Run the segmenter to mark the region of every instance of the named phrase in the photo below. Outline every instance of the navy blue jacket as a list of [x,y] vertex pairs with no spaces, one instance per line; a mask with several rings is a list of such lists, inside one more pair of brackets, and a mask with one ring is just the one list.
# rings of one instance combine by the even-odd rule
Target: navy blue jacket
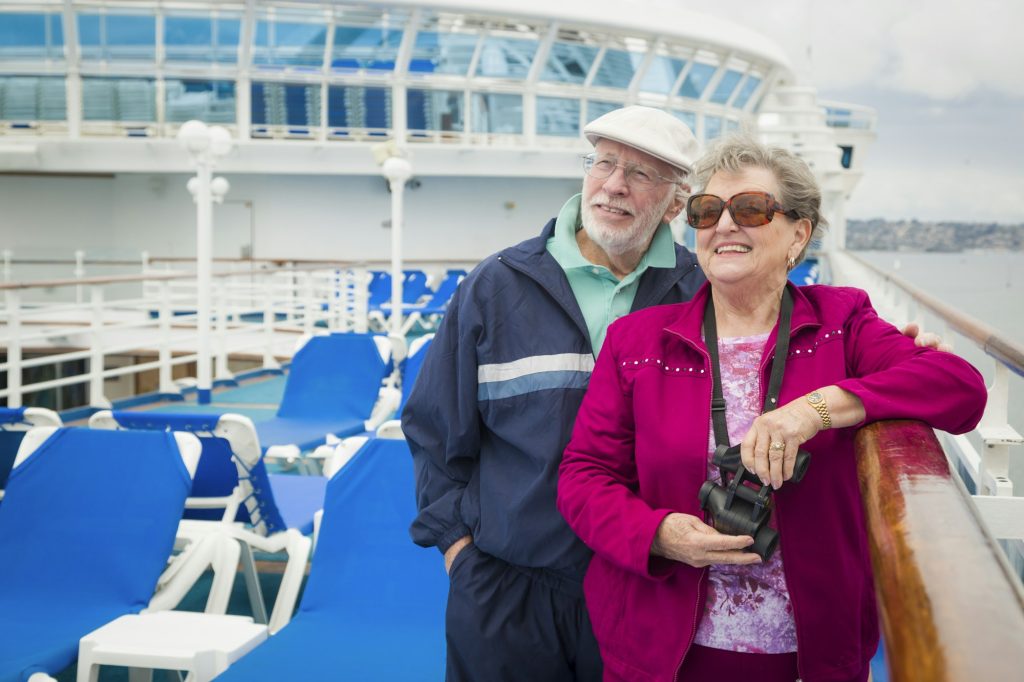
[[[436,546],[443,552],[461,536],[470,535],[481,550],[514,565],[548,568],[580,581],[591,552],[577,539],[555,507],[557,472],[594,364],[593,350],[584,318],[562,268],[545,248],[556,223],[552,219],[540,235],[487,258],[458,286],[402,414],[402,426],[413,455],[419,513],[409,531],[417,545]],[[632,310],[689,300],[705,280],[692,253],[677,244],[675,268],[649,268],[640,279]]]

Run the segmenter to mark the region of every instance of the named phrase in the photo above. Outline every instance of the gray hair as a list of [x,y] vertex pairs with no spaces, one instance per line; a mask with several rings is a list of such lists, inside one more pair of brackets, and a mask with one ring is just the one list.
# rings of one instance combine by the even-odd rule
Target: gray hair
[[747,168],[756,167],[769,170],[778,182],[780,195],[777,199],[787,211],[794,211],[799,217],[808,219],[812,227],[811,238],[796,259],[797,264],[803,260],[810,242],[821,240],[828,223],[821,213],[821,191],[812,172],[803,160],[785,149],[766,146],[747,133],[734,133],[719,140],[697,161],[693,180],[697,187],[705,188],[714,174],[721,172],[736,174]]

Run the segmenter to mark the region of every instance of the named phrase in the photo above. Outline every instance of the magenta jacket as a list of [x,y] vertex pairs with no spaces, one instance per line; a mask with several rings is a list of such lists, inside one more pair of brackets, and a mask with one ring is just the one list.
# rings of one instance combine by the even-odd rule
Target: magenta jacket
[[[703,517],[697,493],[707,476],[711,392],[710,361],[701,336],[702,315],[710,288],[706,284],[690,302],[649,308],[611,324],[560,468],[557,506],[575,532],[595,553],[584,582],[588,608],[604,661],[606,680],[672,681],[693,639],[702,607],[706,570],[649,555],[660,520],[673,511]],[[878,622],[862,505],[854,456],[855,427],[823,431],[803,446],[813,455],[808,473],[800,484],[786,484],[773,496],[788,589],[795,614],[800,676],[804,682],[848,681],[865,667],[878,646]],[[920,348],[877,315],[864,292],[853,288],[790,285],[794,300],[790,352],[779,403],[785,404],[819,387],[835,384],[859,396],[866,410],[866,422],[896,418],[917,419],[954,434],[971,430],[980,420],[987,396],[982,377],[970,364],[952,354]],[[771,332],[760,368],[762,401],[778,330]]]

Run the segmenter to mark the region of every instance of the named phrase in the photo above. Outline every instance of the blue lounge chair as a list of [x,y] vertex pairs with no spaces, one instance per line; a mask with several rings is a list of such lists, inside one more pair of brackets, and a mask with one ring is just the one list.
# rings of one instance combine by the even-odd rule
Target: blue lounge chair
[[0,408],[0,499],[3,498],[5,485],[24,435],[29,429],[40,426],[61,426],[62,422],[58,414],[46,408],[22,408]]
[[434,334],[429,334],[419,338],[410,346],[409,355],[402,364],[401,381],[401,400],[397,410],[399,415],[408,398],[433,339]]
[[[279,619],[270,621],[272,632],[286,624],[295,603],[309,553],[310,541],[300,536],[312,534],[315,513],[322,509],[327,482],[324,476],[268,475],[253,424],[248,418],[233,414],[173,414],[146,412],[101,411],[90,418],[90,427],[101,429],[130,429],[152,431],[175,431],[193,434],[201,442],[202,453],[192,484],[179,534],[193,542],[211,532],[224,532],[247,548],[270,552],[287,551],[289,557],[276,605],[291,604],[274,610]],[[243,551],[242,560],[255,618],[259,622],[268,622],[251,551]],[[203,521],[230,524],[229,528],[204,528]],[[218,603],[209,603],[208,612],[223,612]],[[227,579],[229,588],[234,579],[237,561]],[[165,606],[172,609],[178,603],[172,601]],[[252,531],[245,533],[237,524]]]
[[199,457],[199,444],[188,434],[137,432],[107,432],[84,429],[39,428],[26,434],[8,484],[5,500],[0,507],[0,639],[0,682],[21,682],[35,673],[56,674],[76,659],[79,638],[118,616],[141,611],[149,602],[173,547],[175,532]]
[[407,316],[403,323],[403,333],[407,334],[418,322],[422,328],[427,330],[436,328],[438,322],[443,316],[452,297],[459,284],[465,277],[467,273],[463,270],[448,270],[445,279],[439,284],[437,289],[426,303],[420,306],[407,306],[402,309]]
[[[383,418],[374,423],[374,407],[381,398],[378,413],[386,416],[395,409],[399,400],[398,391],[382,390],[382,384],[388,373],[388,364],[381,355],[373,335],[353,333],[335,333],[311,338],[293,357],[283,397],[275,418],[256,423],[260,443],[266,453],[270,449],[290,446],[298,451],[308,451],[326,442],[328,436],[344,437],[374,429]],[[268,454],[294,458],[299,452],[288,454],[276,449]]]
[[297,614],[288,625],[216,678],[222,682],[247,682],[289,680],[442,681],[445,674],[444,613],[449,582],[437,553],[417,547],[408,539],[408,526],[415,513],[412,459],[405,440],[370,439],[329,483],[324,513],[310,576]]

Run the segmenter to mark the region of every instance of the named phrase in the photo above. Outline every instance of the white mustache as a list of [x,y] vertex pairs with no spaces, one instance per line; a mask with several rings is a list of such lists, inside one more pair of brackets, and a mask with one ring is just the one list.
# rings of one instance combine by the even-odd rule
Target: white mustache
[[591,199],[590,204],[591,207],[602,205],[619,210],[621,210],[633,215],[634,211],[627,205],[623,202],[606,197],[597,196]]

